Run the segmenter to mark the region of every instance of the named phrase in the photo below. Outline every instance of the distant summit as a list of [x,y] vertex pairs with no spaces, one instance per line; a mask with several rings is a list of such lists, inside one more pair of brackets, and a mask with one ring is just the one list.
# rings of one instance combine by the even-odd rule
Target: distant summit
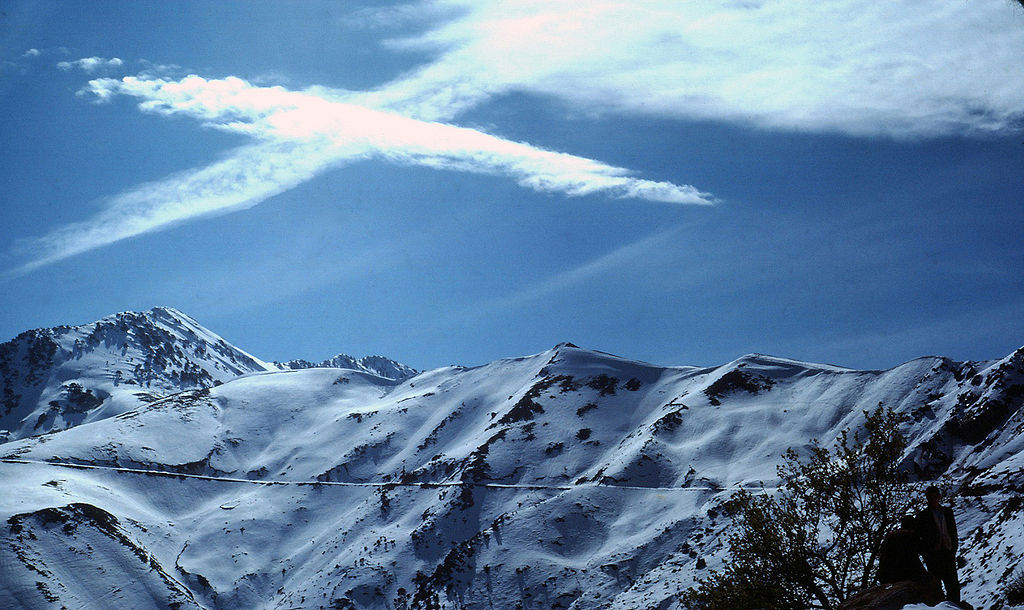
[[276,362],[272,365],[281,370],[297,370],[313,368],[340,368],[357,370],[395,381],[401,381],[416,375],[418,371],[406,365],[385,357],[376,355],[357,358],[344,354],[339,354],[331,358],[318,363],[314,363],[300,359],[280,363]]

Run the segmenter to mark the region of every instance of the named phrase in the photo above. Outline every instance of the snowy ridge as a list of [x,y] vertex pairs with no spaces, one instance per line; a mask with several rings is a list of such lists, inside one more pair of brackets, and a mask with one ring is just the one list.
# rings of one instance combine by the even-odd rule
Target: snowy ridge
[[944,477],[961,493],[955,504],[967,566],[961,573],[966,598],[979,607],[998,607],[998,583],[1019,567],[1024,548],[1024,433],[1024,350],[985,364],[924,357],[887,371],[860,371],[761,356],[747,356],[717,368],[661,367],[562,344],[546,352],[472,368],[446,367],[400,381],[352,369],[310,368],[245,375],[213,387],[183,391],[119,415],[46,435],[0,444],[0,472],[13,490],[0,499],[0,606],[39,607],[96,603],[121,607],[246,608],[304,607],[415,608],[676,608],[678,593],[721,560],[723,525],[717,506],[736,487],[772,486],[780,452],[815,437],[829,443],[842,428],[861,425],[863,412],[883,402],[909,415],[905,431],[913,442],[903,459],[923,478]]

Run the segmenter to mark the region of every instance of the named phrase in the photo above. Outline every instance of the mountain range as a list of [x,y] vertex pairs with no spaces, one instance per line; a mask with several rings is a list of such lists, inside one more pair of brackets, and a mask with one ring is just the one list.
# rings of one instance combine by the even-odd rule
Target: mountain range
[[815,438],[828,445],[845,429],[858,430],[867,411],[882,403],[907,415],[903,432],[910,442],[902,462],[917,478],[949,485],[960,528],[964,596],[978,607],[1005,608],[1001,587],[1024,563],[1024,348],[1000,359],[974,363],[926,356],[885,371],[864,371],[753,354],[717,367],[660,367],[562,343],[541,353],[466,368],[455,366],[420,372],[383,357],[267,363],[232,345],[175,309],[157,308],[145,313],[121,313],[89,325],[29,331],[0,346],[0,481],[0,607],[249,608],[679,608],[678,594],[724,561],[724,530],[729,523],[720,506],[736,489],[776,485],[776,467],[787,447],[804,452]]

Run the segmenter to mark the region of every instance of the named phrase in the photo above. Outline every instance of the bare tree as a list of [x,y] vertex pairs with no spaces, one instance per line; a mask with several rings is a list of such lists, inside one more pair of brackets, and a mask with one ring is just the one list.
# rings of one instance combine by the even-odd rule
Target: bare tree
[[729,557],[723,571],[714,573],[683,595],[688,608],[712,610],[747,607],[786,610],[821,608],[831,610],[858,590],[871,586],[883,537],[912,506],[912,491],[907,474],[899,465],[907,443],[899,428],[904,416],[881,406],[865,415],[864,436],[844,430],[829,450],[814,440],[807,460],[790,448],[778,470],[782,484],[778,492],[736,492],[723,507],[734,522],[728,538]]

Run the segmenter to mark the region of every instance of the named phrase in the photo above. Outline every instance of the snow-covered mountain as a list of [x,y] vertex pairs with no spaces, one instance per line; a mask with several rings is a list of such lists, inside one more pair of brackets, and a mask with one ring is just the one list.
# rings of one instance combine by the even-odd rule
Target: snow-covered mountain
[[0,607],[346,608],[675,608],[679,592],[721,561],[722,529],[728,521],[716,508],[737,487],[772,485],[781,452],[817,438],[828,444],[843,428],[860,426],[864,412],[883,402],[909,414],[907,460],[923,478],[942,478],[960,493],[955,502],[967,566],[961,572],[966,598],[979,607],[998,607],[999,583],[1024,564],[1024,348],[996,362],[960,363],[930,356],[884,371],[860,371],[751,354],[718,368],[660,367],[563,344],[543,353],[472,368],[448,367],[397,380],[343,367],[264,371],[227,380],[219,386],[180,392],[112,417],[49,434],[0,444],[0,473],[6,492],[0,502]]
[[247,373],[269,370],[267,364],[228,343],[181,312],[168,308],[157,308],[143,313],[120,313],[90,324],[26,331],[0,347],[0,433],[16,438],[57,430],[119,414],[166,395],[188,389],[211,386]]
[[283,365],[265,362],[232,345],[188,316],[172,308],[158,307],[146,312],[120,313],[90,324],[27,331],[0,346],[0,441],[16,439],[70,427],[120,414],[162,397],[185,390],[210,387],[245,374],[306,366],[333,366],[334,362],[390,378],[404,378],[416,373],[411,368],[383,357],[369,357],[358,360],[342,354],[320,365],[310,365],[299,360]]

